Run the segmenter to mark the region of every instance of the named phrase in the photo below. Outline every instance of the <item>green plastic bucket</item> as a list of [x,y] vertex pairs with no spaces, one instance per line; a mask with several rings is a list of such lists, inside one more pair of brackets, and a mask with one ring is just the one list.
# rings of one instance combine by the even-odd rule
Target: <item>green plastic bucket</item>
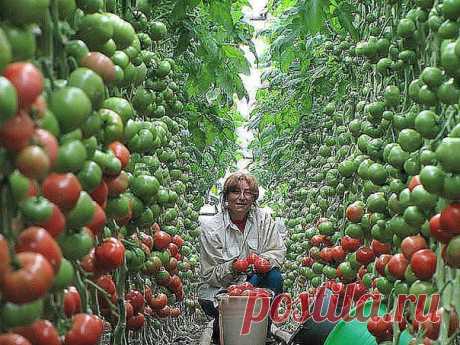
[[[325,345],[377,345],[375,338],[367,329],[367,322],[361,322],[354,318],[352,321],[346,322],[341,319],[327,337]],[[399,345],[408,345],[411,338],[412,338],[408,332],[404,331],[401,335]],[[371,311],[372,302],[370,301],[364,305],[364,315],[369,315]],[[386,305],[381,304],[379,308],[378,315],[383,315],[386,311]],[[351,314],[354,315],[356,309],[352,309]]]

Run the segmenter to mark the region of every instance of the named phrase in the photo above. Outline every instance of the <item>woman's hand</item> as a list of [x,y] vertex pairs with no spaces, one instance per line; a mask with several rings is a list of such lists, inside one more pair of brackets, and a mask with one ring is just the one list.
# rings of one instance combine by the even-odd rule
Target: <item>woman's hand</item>
[[233,271],[240,273],[247,273],[249,266],[249,264],[246,258],[244,259],[235,259],[232,264],[232,267]]

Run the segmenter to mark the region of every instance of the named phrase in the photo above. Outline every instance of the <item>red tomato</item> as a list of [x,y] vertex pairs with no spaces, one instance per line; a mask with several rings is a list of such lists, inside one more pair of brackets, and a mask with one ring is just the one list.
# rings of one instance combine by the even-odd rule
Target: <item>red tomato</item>
[[454,235],[453,235],[447,231],[447,229],[442,226],[441,221],[441,214],[437,213],[439,214],[434,215],[430,220],[430,235],[439,241],[443,243],[448,243],[449,241]]
[[175,296],[177,301],[183,301],[185,297],[185,293],[183,288],[181,288],[181,289],[174,292]]
[[368,321],[367,325],[368,331],[372,334],[377,337],[381,337],[382,336],[390,329],[391,329],[392,323],[388,319],[387,314],[383,317],[375,315],[371,317]]
[[232,287],[234,288],[228,288],[228,295],[231,296],[241,296],[243,291],[242,289],[237,287]]
[[95,255],[96,261],[98,266],[104,269],[111,270],[115,269],[119,267],[123,264],[125,252],[125,248],[122,242],[117,239],[112,237],[104,240],[95,250]]
[[247,259],[235,259],[235,261],[233,261],[232,266],[233,270],[237,272],[246,272],[249,266]]
[[379,256],[383,254],[390,254],[391,252],[391,244],[387,243],[384,243],[374,239],[371,243],[371,248],[376,256]]
[[28,326],[14,328],[14,332],[23,336],[27,339],[34,345],[59,345],[61,344],[59,335],[55,327],[50,321],[46,320],[38,320]]
[[410,260],[413,253],[417,252],[418,250],[427,248],[427,244],[425,238],[420,235],[417,235],[413,236],[409,236],[403,239],[402,243],[401,244],[401,250],[405,257],[409,260]]
[[422,184],[420,179],[419,175],[417,175],[412,177],[408,185],[408,190],[412,192],[415,187]]
[[114,295],[116,292],[116,286],[113,280],[111,275],[102,275],[104,276],[100,276],[96,281],[96,284],[106,291],[109,295]]
[[99,52],[91,52],[81,59],[80,64],[81,66],[86,67],[92,70],[96,73],[103,78],[104,82],[109,83],[115,80],[116,75],[115,74],[115,66],[111,59],[103,54]]
[[355,239],[350,237],[350,236],[347,235],[341,238],[341,245],[343,249],[347,252],[353,252],[357,250],[362,244],[362,240],[360,239]]
[[69,317],[77,313],[81,313],[81,299],[80,295],[78,291],[74,286],[71,286],[64,290],[64,312],[67,317]]
[[117,196],[127,190],[129,183],[129,178],[127,173],[123,170],[122,170],[118,176],[114,177],[104,177],[104,180],[107,185],[108,191],[108,195],[111,196]]
[[319,254],[319,256],[323,261],[328,262],[332,262],[333,258],[331,248],[327,247],[323,248],[322,248]]
[[364,276],[367,272],[367,268],[363,265],[358,269],[357,277],[361,280],[362,280]]
[[442,228],[447,230],[451,235],[456,235],[460,234],[460,203],[452,203],[441,212],[440,223]]
[[375,258],[374,251],[370,248],[366,246],[361,246],[356,252],[356,258],[357,262],[363,265],[366,265],[373,261]]
[[27,146],[34,133],[34,123],[26,112],[21,111],[13,117],[4,122],[0,129],[0,144],[8,150],[15,151],[19,151]]
[[130,153],[127,147],[121,143],[117,141],[113,142],[109,145],[109,148],[120,161],[122,165],[122,170],[126,167],[129,162],[130,157]]
[[90,194],[93,200],[99,204],[104,210],[107,204],[108,193],[108,189],[107,184],[103,181],[101,181],[100,185],[94,190],[93,190]]
[[437,258],[435,253],[430,249],[422,249],[417,251],[412,255],[410,263],[412,268],[412,270],[417,277],[422,280],[426,280],[431,279],[434,274],[436,270],[436,266]]
[[143,295],[140,291],[136,290],[131,290],[126,294],[125,299],[131,303],[134,309],[134,314],[141,313],[143,312],[145,304],[145,300]]
[[146,245],[149,248],[150,252],[153,248],[153,237],[143,232],[140,232],[139,236],[142,243]]
[[38,194],[38,182],[36,180],[30,179],[29,180],[29,189],[27,195],[27,196],[31,197],[33,196],[37,196]]
[[170,316],[170,308],[167,304],[165,307],[161,309],[156,311],[157,315],[161,318],[164,318]]
[[438,310],[437,312],[433,313],[431,313],[427,320],[426,320],[421,323],[421,327],[425,330],[425,336],[429,338],[430,339],[435,340],[439,337],[440,325],[440,314]]
[[315,235],[310,239],[310,243],[314,246],[320,246],[322,244],[326,244],[327,240],[327,237],[324,235],[323,235],[317,234],[319,235]]
[[174,257],[170,257],[170,259],[167,266],[167,270],[172,273],[173,272],[177,269],[177,259]]
[[362,204],[362,203],[355,202],[353,203],[347,207],[346,212],[346,218],[351,222],[356,223],[360,221],[364,213],[364,208]]
[[31,106],[31,113],[38,118],[43,118],[47,109],[47,103],[45,98],[43,94],[37,97]]
[[160,310],[164,308],[167,304],[168,303],[168,299],[167,295],[163,293],[159,293],[150,299],[150,301],[147,301],[150,307],[154,310]]
[[252,265],[256,262],[255,261],[258,257],[259,256],[255,253],[251,253],[246,257],[248,258],[246,258],[249,265]]
[[91,249],[90,253],[85,256],[80,260],[80,264],[84,271],[90,273],[94,273],[97,271],[95,255],[95,248]]
[[242,283],[236,286],[242,289],[243,291],[246,290],[250,290],[254,288],[254,286],[249,282],[246,282]]
[[44,180],[42,185],[43,191],[43,195],[49,200],[56,204],[60,209],[65,210],[69,210],[73,208],[77,202],[80,196],[82,189],[80,183],[78,179],[74,174],[70,173],[60,174],[56,173],[52,173]]
[[41,254],[47,259],[52,266],[56,274],[59,270],[62,258],[62,253],[60,247],[51,235],[44,229],[40,227],[32,226],[22,231],[17,240],[15,248],[17,253],[24,252],[33,252]]
[[49,132],[40,128],[36,128],[34,134],[33,141],[44,149],[50,161],[52,167],[57,158],[58,151],[59,145],[56,137]]
[[271,269],[271,264],[269,260],[265,258],[261,257],[260,257],[256,259],[254,263],[254,268],[257,273],[266,273],[270,271]]
[[31,302],[44,296],[53,284],[54,276],[53,268],[46,258],[42,255],[38,253],[28,252],[24,252],[16,254],[16,258],[21,268],[17,270],[9,272],[4,275],[3,285],[1,288],[3,295],[2,297],[7,301],[20,304]]
[[169,234],[165,232],[160,230],[160,231],[155,232],[153,238],[154,242],[154,246],[157,250],[161,250],[167,247],[170,242],[171,242],[171,237]]
[[170,310],[170,316],[172,317],[176,317],[180,316],[181,312],[181,310],[177,307],[171,307]]
[[180,248],[184,243],[185,242],[182,238],[181,236],[176,234],[176,235],[173,236],[172,241],[175,244]]
[[32,345],[26,338],[18,334],[12,333],[6,333],[4,334],[0,334],[0,345]]
[[13,84],[16,89],[18,98],[18,105],[20,109],[28,109],[36,99],[42,92],[44,79],[42,74],[39,69],[35,67],[32,63],[23,62],[10,63],[4,70],[3,75]]
[[16,166],[21,173],[26,176],[30,178],[40,180],[44,178],[48,174],[50,167],[50,160],[48,156],[44,150],[40,146],[34,145],[29,145],[24,148],[17,154],[15,162]]
[[375,268],[379,274],[380,273],[383,277],[385,275],[384,270],[387,263],[388,263],[392,256],[388,254],[381,254],[375,261]]
[[93,217],[90,224],[86,225],[92,232],[96,237],[102,231],[105,226],[106,222],[106,215],[104,211],[100,206],[98,203],[94,202],[95,206],[95,209]]
[[342,262],[345,258],[345,252],[342,247],[343,246],[338,245],[338,246],[331,247],[331,252],[333,260],[337,263],[338,263]]
[[104,325],[101,319],[94,315],[82,314],[76,314],[72,319],[72,327],[65,335],[64,345],[94,345],[98,344],[103,332]]
[[127,328],[134,331],[138,330],[144,327],[145,319],[144,314],[140,313],[133,316],[127,320]]
[[182,288],[182,282],[179,276],[175,275],[172,275],[169,282],[169,287],[170,287],[172,291],[177,291]]
[[55,238],[61,234],[64,231],[65,227],[65,217],[57,205],[53,204],[53,210],[52,214],[50,218],[44,222],[37,224],[47,230],[50,235]]
[[311,267],[311,266],[314,262],[314,261],[311,257],[307,256],[303,258],[302,262],[302,266],[307,267]]
[[404,279],[404,274],[406,269],[409,264],[409,262],[406,257],[402,254],[401,253],[397,253],[391,257],[387,264],[389,273],[394,277],[398,279]]
[[125,306],[125,312],[126,318],[127,320],[133,316],[134,315],[134,311],[133,307],[131,303],[127,301],[124,302]]
[[0,233],[0,285],[1,287],[1,282],[4,275],[6,273],[11,270],[10,264],[11,260],[9,252],[9,249],[7,240]]

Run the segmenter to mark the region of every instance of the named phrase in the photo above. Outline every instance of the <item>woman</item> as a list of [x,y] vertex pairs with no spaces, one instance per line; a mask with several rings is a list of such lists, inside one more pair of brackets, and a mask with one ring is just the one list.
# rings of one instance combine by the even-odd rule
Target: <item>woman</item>
[[[199,289],[199,302],[206,314],[214,318],[212,339],[214,343],[218,343],[219,336],[218,319],[218,311],[214,303],[214,297],[219,290],[224,289],[231,285],[249,281],[255,286],[271,289],[275,294],[281,293],[283,282],[280,269],[285,257],[286,249],[279,231],[281,226],[273,220],[268,210],[260,208],[256,204],[259,194],[258,184],[255,178],[248,174],[238,172],[229,176],[224,182],[221,211],[213,216],[200,218],[201,235],[200,240],[200,259],[202,283]],[[267,260],[270,267],[267,273],[248,273],[235,270],[233,264],[235,260],[246,258],[251,252]]]

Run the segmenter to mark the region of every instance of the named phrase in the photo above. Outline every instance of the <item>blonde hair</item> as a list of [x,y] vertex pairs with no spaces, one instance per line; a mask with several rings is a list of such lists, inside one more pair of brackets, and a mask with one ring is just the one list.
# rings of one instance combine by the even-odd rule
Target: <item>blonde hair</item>
[[223,188],[223,200],[226,201],[229,193],[232,191],[237,190],[241,181],[245,181],[248,183],[250,190],[254,197],[254,201],[258,200],[259,194],[259,188],[258,183],[255,177],[249,174],[241,172],[237,172],[232,174],[225,180]]

